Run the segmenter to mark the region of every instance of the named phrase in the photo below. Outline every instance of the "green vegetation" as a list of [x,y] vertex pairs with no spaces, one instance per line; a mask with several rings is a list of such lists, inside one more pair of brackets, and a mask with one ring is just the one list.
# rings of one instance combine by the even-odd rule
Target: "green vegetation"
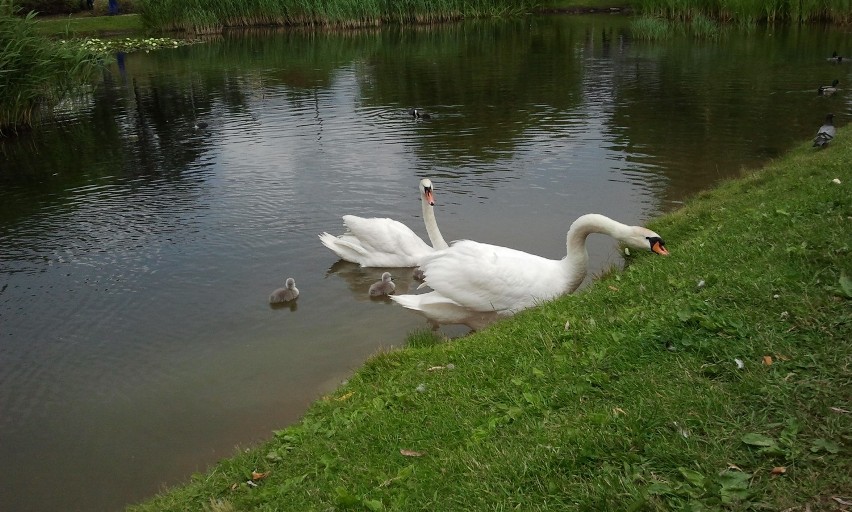
[[56,103],[68,94],[78,90],[79,85],[86,82],[97,65],[93,56],[78,46],[61,44],[38,35],[35,29],[37,23],[32,13],[22,17],[15,16],[11,0],[0,0],[0,135],[25,127],[31,126],[38,108]]
[[141,17],[137,14],[128,14],[115,16],[74,16],[39,19],[36,25],[36,32],[41,35],[55,37],[77,37],[91,35],[103,36],[130,35],[140,35],[144,32]]
[[637,0],[632,2],[641,14],[679,20],[690,20],[699,14],[723,21],[731,21],[747,25],[762,21],[772,22],[786,20],[797,22],[828,21],[836,23],[852,23],[852,0],[675,0]]
[[247,0],[243,1],[219,0],[200,0],[191,3],[180,0],[148,0],[140,7],[145,26],[153,30],[183,30],[195,33],[220,32],[224,27],[278,25],[317,25],[343,27],[368,26],[387,22],[410,23],[422,23],[439,22],[468,17],[502,16],[529,12],[535,4],[528,0],[515,1],[509,0],[400,0],[396,1],[378,0],[329,0],[310,2],[299,0]]
[[300,423],[279,431],[264,445],[237,453],[184,486],[133,507],[132,511],[239,510],[783,510],[791,507],[828,510],[852,494],[852,412],[849,407],[852,353],[852,260],[850,250],[852,128],[841,128],[831,147],[818,151],[805,144],[765,168],[700,195],[684,207],[649,224],[666,238],[671,258],[634,255],[625,271],[608,273],[586,291],[545,304],[465,338],[446,341],[426,331],[413,334],[409,348],[377,354],[339,390],[317,402]]

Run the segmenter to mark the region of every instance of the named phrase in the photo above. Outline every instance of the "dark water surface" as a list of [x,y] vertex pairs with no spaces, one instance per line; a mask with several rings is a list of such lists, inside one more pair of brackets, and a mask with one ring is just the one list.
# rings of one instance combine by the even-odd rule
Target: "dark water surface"
[[[774,27],[729,34],[718,43],[682,39],[659,43],[633,41],[627,17],[554,17],[322,34],[294,31],[230,34],[201,45],[128,55],[112,66],[89,98],[65,105],[66,112],[41,130],[0,144],[0,511],[115,510],[140,500],[297,420],[312,400],[330,391],[379,348],[403,345],[407,332],[427,326],[423,318],[392,304],[368,300],[367,289],[384,270],[341,265],[316,239],[320,231],[342,232],[341,215],[389,216],[407,223],[425,238],[416,190],[420,176],[434,179],[438,221],[446,239],[472,238],[558,258],[564,255],[566,229],[578,215],[596,211],[630,224],[641,223],[745,167],[755,167],[814,134],[829,110],[846,125],[852,95],[843,90],[832,98],[817,97],[816,88],[838,77],[843,89],[852,81],[852,65],[831,65],[824,60],[833,50],[850,51],[848,28]],[[295,309],[271,309],[266,302],[269,293],[291,275],[303,293]],[[595,269],[620,262],[612,241],[599,236],[591,241]],[[405,112],[418,105],[433,113],[432,120],[415,122]],[[394,272],[403,291],[411,284],[409,270]],[[466,330],[450,326],[443,332],[457,336]]]

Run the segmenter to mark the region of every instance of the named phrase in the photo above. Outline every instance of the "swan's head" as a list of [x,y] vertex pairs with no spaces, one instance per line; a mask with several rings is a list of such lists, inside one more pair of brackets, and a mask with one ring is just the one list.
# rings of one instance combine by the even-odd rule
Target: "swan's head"
[[434,206],[434,202],[432,182],[427,178],[425,178],[420,181],[420,189],[422,198],[427,201],[430,206]]
[[295,286],[295,280],[292,278],[287,278],[285,284],[286,288],[291,289],[293,289]]
[[387,283],[392,281],[392,277],[391,273],[387,272],[385,272],[382,274],[382,278],[381,278],[383,283]]
[[649,250],[660,255],[667,256],[669,255],[662,238],[656,233],[646,228],[639,226],[634,226],[626,239],[622,240],[627,246],[640,250]]

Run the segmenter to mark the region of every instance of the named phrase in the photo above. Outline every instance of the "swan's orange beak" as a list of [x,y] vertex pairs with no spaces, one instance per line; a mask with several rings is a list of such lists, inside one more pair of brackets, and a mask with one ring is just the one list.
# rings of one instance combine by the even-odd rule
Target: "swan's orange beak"
[[669,253],[665,247],[658,241],[651,246],[652,251],[656,253],[664,256],[668,256],[670,254]]
[[431,188],[428,188],[424,190],[424,195],[430,206],[434,206],[435,203],[434,200],[433,194]]

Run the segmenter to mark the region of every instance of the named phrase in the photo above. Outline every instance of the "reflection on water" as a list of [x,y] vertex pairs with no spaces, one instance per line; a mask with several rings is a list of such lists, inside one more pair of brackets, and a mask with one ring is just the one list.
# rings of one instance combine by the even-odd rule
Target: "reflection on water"
[[[364,269],[338,261],[316,238],[322,232],[341,233],[343,214],[397,218],[425,238],[417,191],[418,178],[429,176],[436,183],[438,224],[447,240],[469,238],[560,259],[565,253],[565,231],[579,214],[598,212],[635,225],[745,166],[755,166],[813,134],[829,110],[845,125],[850,95],[816,96],[816,87],[837,78],[847,84],[852,68],[825,64],[826,48],[842,47],[842,32],[804,27],[759,29],[714,43],[684,41],[650,44],[632,41],[625,17],[537,17],[531,19],[320,34],[296,31],[234,33],[202,45],[124,56],[121,69],[116,62],[91,98],[75,103],[46,128],[0,144],[0,419],[0,510],[113,510],[139,500],[297,419],[313,399],[333,388],[378,349],[402,344],[408,331],[430,327],[421,317],[383,300],[370,300],[367,289],[387,270],[393,273],[399,293],[414,292],[419,284],[408,269]],[[270,308],[267,295],[292,275],[302,293],[294,307]],[[591,237],[593,272],[620,262],[610,238]],[[407,110],[424,107],[433,117],[415,121]],[[669,240],[672,258],[678,258],[677,240]],[[442,331],[453,337],[466,331],[454,327]],[[42,492],[43,481],[50,481],[54,492]]]

